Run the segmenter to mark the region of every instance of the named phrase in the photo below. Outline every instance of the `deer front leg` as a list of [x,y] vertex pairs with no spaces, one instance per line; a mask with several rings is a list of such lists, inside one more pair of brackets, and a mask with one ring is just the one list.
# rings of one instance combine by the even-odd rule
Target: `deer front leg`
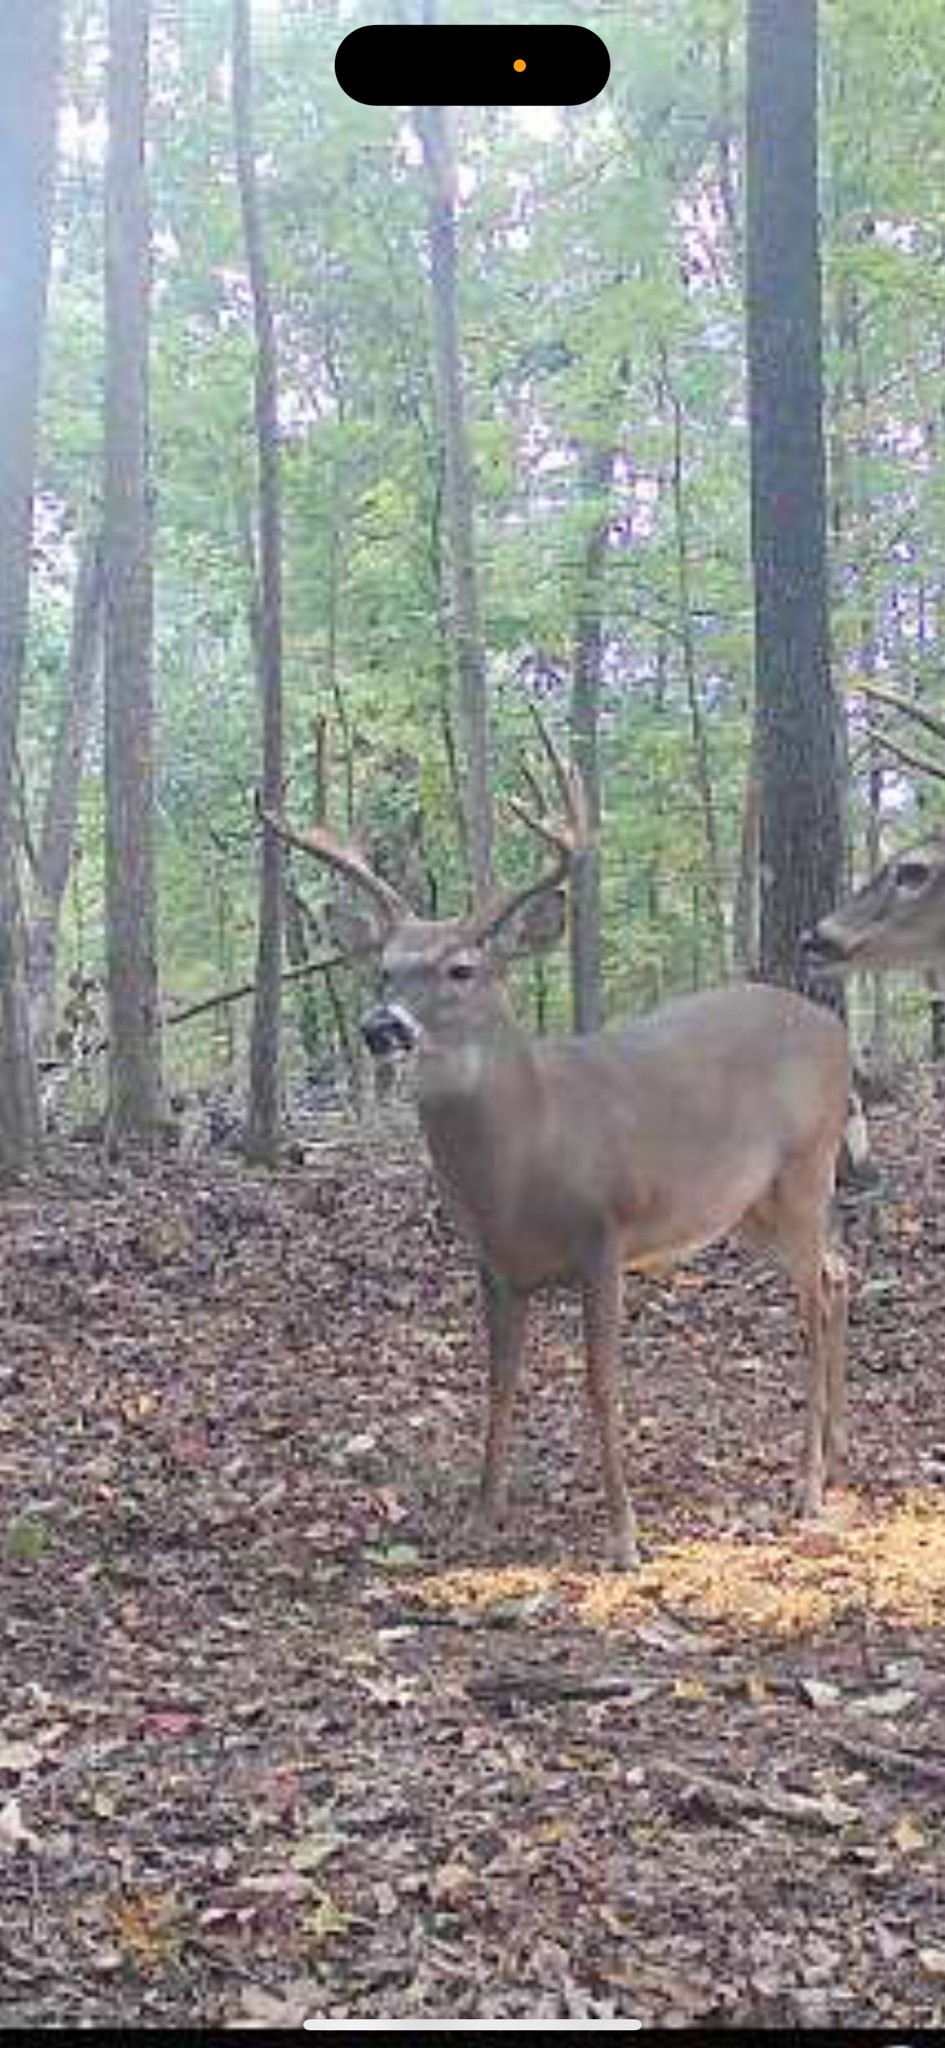
[[828,1484],[842,1485],[846,1481],[848,1450],[846,1351],[847,1345],[848,1281],[846,1262],[842,1254],[833,1247],[824,1254],[822,1278],[823,1310],[827,1364],[828,1398],[826,1438],[826,1476]]
[[485,1533],[494,1529],[504,1516],[508,1489],[508,1460],[514,1400],[521,1373],[529,1299],[493,1272],[483,1268],[480,1276],[488,1349],[488,1418],[483,1466],[475,1522]]
[[842,1482],[845,1475],[847,1447],[846,1410],[846,1330],[847,1284],[845,1261],[838,1252],[817,1245],[806,1272],[799,1279],[799,1292],[808,1354],[808,1381],[804,1457],[800,1501],[802,1519],[816,1521],[823,1514],[825,1484]]
[[599,1431],[604,1486],[609,1522],[612,1563],[618,1569],[631,1569],[640,1563],[634,1514],[624,1475],[622,1444],[622,1411],[618,1383],[620,1328],[623,1287],[623,1276],[618,1244],[609,1241],[598,1251],[584,1277],[582,1290],[588,1388]]

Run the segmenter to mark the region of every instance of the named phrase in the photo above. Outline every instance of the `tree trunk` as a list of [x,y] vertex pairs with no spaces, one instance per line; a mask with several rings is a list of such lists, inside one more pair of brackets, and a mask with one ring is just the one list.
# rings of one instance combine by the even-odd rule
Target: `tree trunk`
[[[876,741],[872,718],[869,714],[870,740],[867,828],[867,867],[871,875],[878,871],[883,859],[882,836],[884,763]],[[870,1070],[888,1082],[892,1065],[889,992],[886,974],[871,975],[872,1019],[870,1038]]]
[[59,934],[63,904],[73,854],[83,767],[101,663],[104,576],[101,537],[96,533],[87,543],[80,558],[74,591],[69,652],[32,879],[32,905],[28,936],[29,979],[35,1049],[41,1054],[48,1051],[54,1027]]
[[608,518],[601,504],[610,490],[615,457],[610,446],[586,449],[582,459],[582,496],[594,507],[594,522],[587,541],[578,600],[573,662],[570,723],[574,756],[585,783],[595,838],[595,843],[579,855],[572,868],[570,945],[573,1023],[577,1033],[600,1030],[603,1018],[600,852],[596,840],[601,814],[601,774],[599,752],[599,718],[603,643],[602,588],[607,546]]
[[[352,1029],[338,976],[329,968],[325,974],[325,984],[337,1042],[347,1076],[350,1101],[356,1118],[360,1120],[364,1111],[366,1050],[359,1031]],[[316,746],[313,781],[313,824],[326,825],[329,820],[330,765],[329,748],[330,733],[327,719],[321,716],[316,719]],[[355,809],[353,734],[349,731],[345,745],[347,797],[351,807],[348,817],[349,828],[355,829]],[[353,976],[360,1012],[361,978],[356,969],[351,968]],[[316,922],[313,932],[319,945],[324,942],[325,935]]]
[[[851,353],[853,368],[853,394],[856,410],[855,463],[850,494],[851,508],[856,516],[853,539],[856,550],[858,536],[867,534],[870,516],[868,469],[871,445],[868,386],[863,347],[861,300],[854,281],[841,296],[841,318],[838,322],[840,345]],[[867,855],[869,874],[877,873],[882,861],[882,827],[884,767],[876,730],[875,708],[867,701],[866,719],[869,736]],[[885,973],[871,976],[872,1020],[870,1039],[870,1073],[888,1083],[892,1064],[889,989]],[[876,624],[867,592],[861,599],[859,634],[859,662],[864,677],[875,680],[877,664]]]
[[712,930],[716,972],[720,980],[727,978],[728,950],[721,873],[720,849],[712,771],[705,719],[700,695],[690,582],[690,556],[684,471],[683,420],[681,403],[671,387],[664,366],[663,379],[672,418],[673,451],[671,481],[675,537],[679,631],[693,752],[693,766],[703,819],[706,871],[706,893]]
[[457,310],[456,173],[449,109],[439,105],[414,108],[428,181],[431,270],[437,392],[445,462],[445,479],[452,604],[452,629],[465,751],[465,807],[475,900],[482,901],[491,887],[493,826],[491,753],[486,662],[481,630],[475,546],[472,467],[467,432]]
[[0,10],[0,307],[0,1174],[28,1172],[38,1153],[40,1118],[30,1032],[15,830],[18,732],[28,614],[33,495],[36,465],[40,367],[49,270],[61,29],[61,0],[33,0]]
[[945,1058],[945,994],[939,985],[941,977],[933,970],[927,974],[926,980],[929,992],[929,1026],[930,1030],[929,1055],[933,1063],[940,1064]]
[[738,114],[733,101],[732,78],[732,34],[728,23],[723,23],[718,30],[717,53],[718,125],[717,156],[717,176],[721,208],[730,240],[734,270],[741,276],[744,259],[742,240],[741,210],[738,199],[736,174]]
[[760,797],[756,741],[753,735],[744,789],[739,865],[733,913],[733,939],[735,958],[740,971],[751,978],[757,975],[759,966],[759,865]]
[[798,979],[798,939],[836,900],[842,889],[843,847],[837,712],[830,678],[822,392],[821,299],[817,212],[817,21],[815,0],[750,0],[748,15],[747,186],[747,294],[751,462],[751,520],[755,591],[757,706],[761,792],[761,968],[766,978],[789,985]]
[[431,511],[429,549],[437,632],[435,667],[438,712],[449,786],[453,801],[460,857],[467,895],[471,900],[473,893],[472,863],[469,839],[469,823],[456,741],[449,622],[446,601],[442,536],[443,484],[441,460],[434,487]]
[[103,510],[105,581],[104,658],[106,817],[106,889],[109,1092],[108,1125],[112,1141],[152,1139],[162,1121],[154,830],[153,594],[152,513],[149,450],[150,227],[145,165],[145,128],[148,93],[149,0],[110,0],[106,201],[105,474]]
[[[256,642],[263,728],[262,797],[264,806],[276,812],[281,808],[283,781],[282,684],[282,528],[279,460],[276,345],[257,184],[252,115],[252,56],[248,0],[232,0],[232,105],[235,152],[255,329],[254,407],[258,463],[258,623]],[[262,838],[257,956],[257,986],[250,1045],[250,1091],[245,1142],[246,1157],[271,1166],[277,1162],[280,1136],[279,1063],[281,1032],[281,962],[283,911],[283,863],[281,843],[270,827],[263,827]]]

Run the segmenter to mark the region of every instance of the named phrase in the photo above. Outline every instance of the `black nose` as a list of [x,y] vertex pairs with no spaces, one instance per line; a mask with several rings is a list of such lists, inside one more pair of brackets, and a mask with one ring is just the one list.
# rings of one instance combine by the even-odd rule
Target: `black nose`
[[813,928],[801,934],[798,944],[799,955],[805,965],[815,967],[820,964],[826,965],[845,958],[844,949],[836,940],[823,933],[817,928]]
[[365,1014],[361,1021],[360,1030],[372,1057],[379,1058],[389,1057],[393,1054],[410,1050],[413,1040],[405,1019],[395,1011],[380,1005]]

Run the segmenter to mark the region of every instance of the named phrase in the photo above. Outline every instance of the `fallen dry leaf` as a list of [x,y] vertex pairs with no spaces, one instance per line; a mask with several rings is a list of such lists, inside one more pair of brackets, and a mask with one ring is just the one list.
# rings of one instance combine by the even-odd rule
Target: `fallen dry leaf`
[[0,1809],[0,1850],[14,1852],[21,1848],[34,1852],[40,1850],[41,1842],[37,1834],[24,1823],[19,1800],[14,1797],[7,1800]]

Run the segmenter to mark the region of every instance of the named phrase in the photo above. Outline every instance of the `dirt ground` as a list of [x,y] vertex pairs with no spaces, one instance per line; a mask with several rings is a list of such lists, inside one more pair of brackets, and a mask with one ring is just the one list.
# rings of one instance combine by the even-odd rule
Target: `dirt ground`
[[636,2018],[648,2024],[945,2024],[945,1644],[945,1446],[941,1358],[945,1277],[945,1116],[928,1101],[874,1112],[879,1188],[844,1205],[855,1287],[851,1333],[853,1484],[828,1531],[802,1534],[789,1520],[803,1397],[793,1306],[782,1278],[748,1253],[719,1249],[669,1281],[638,1284],[626,1333],[627,1450],[649,1562],[633,1580],[606,1572],[595,1448],[583,1397],[575,1302],[540,1304],[520,1425],[512,1514],[501,1544],[477,1554],[462,1530],[478,1459],[483,1387],[472,1273],[436,1203],[418,1149],[334,1146],[273,1180],[209,1158],[139,1177],[65,1150],[38,1194],[12,1193],[0,1207],[0,1452],[3,1622],[0,1709],[0,2024],[260,2025],[321,2018]]

